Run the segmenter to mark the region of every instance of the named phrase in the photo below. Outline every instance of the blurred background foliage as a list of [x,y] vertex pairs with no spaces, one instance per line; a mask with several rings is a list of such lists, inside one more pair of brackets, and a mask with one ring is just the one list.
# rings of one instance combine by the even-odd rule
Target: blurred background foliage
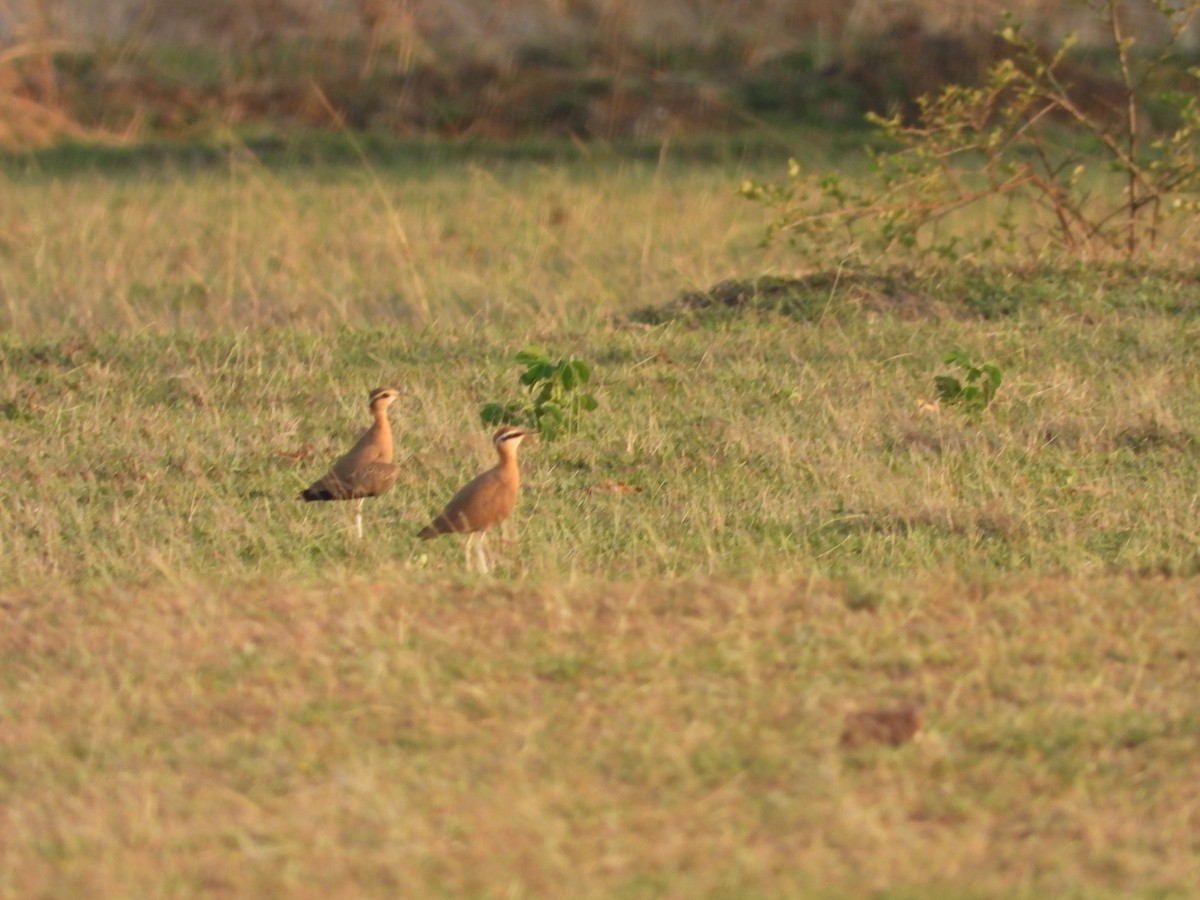
[[[1025,34],[1051,48],[1075,31],[1081,38],[1066,75],[1080,98],[1101,109],[1112,92],[1112,68],[1097,50],[1096,17],[1083,0],[861,0],[834,5],[822,0],[471,0],[0,0],[0,149],[25,150],[67,141],[127,143],[153,139],[200,139],[228,129],[343,129],[399,136],[441,136],[510,139],[537,135],[592,140],[650,139],[804,125],[856,127],[865,113],[912,112],[916,98],[949,83],[972,84],[1009,48],[995,36],[1006,12],[1025,24]],[[1168,37],[1152,0],[1129,0],[1123,6],[1127,32],[1148,48]],[[1183,46],[1192,53],[1200,36],[1193,22]]]

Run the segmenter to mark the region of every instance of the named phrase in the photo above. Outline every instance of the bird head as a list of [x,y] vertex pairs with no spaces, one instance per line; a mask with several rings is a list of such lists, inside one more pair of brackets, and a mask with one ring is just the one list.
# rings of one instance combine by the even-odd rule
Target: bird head
[[509,452],[514,453],[522,438],[538,432],[513,426],[504,426],[496,431],[493,438],[494,444],[499,452],[504,453]]
[[380,405],[385,409],[402,393],[400,388],[390,386],[373,388],[369,393],[369,406],[373,409]]

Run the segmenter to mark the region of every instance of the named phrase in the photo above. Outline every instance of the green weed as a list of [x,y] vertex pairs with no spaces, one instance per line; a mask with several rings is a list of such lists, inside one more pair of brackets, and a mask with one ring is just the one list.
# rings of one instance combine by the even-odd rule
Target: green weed
[[935,376],[934,382],[938,400],[945,405],[960,408],[969,415],[978,416],[991,404],[1001,384],[1002,376],[999,367],[989,362],[976,366],[965,353],[954,349],[943,356],[942,361],[945,365],[959,367],[963,372],[963,380],[951,375]]
[[583,388],[591,380],[591,368],[582,360],[570,355],[554,362],[542,349],[528,348],[516,354],[516,362],[526,367],[519,377],[519,383],[528,393],[524,399],[503,404],[492,402],[481,408],[480,417],[485,426],[492,427],[503,424],[521,425],[537,430],[546,441],[553,441],[562,434],[578,432],[583,415],[598,408],[598,400]]

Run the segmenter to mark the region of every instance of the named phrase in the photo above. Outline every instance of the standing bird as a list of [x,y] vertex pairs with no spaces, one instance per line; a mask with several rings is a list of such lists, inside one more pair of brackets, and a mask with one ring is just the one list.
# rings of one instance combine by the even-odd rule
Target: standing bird
[[456,493],[441,513],[427,526],[418,533],[418,538],[429,539],[448,533],[468,533],[465,549],[466,563],[469,570],[471,549],[473,542],[481,572],[487,574],[489,570],[485,548],[485,531],[506,519],[514,508],[518,494],[520,479],[517,461],[517,450],[521,439],[536,432],[505,425],[496,432],[493,439],[499,458],[496,466],[480,474]]
[[356,527],[359,539],[363,537],[362,506],[365,499],[386,493],[396,481],[400,469],[393,464],[393,439],[387,413],[388,407],[402,392],[396,387],[379,387],[369,392],[369,407],[375,422],[359,438],[351,450],[337,460],[326,474],[299,495],[304,501],[357,500]]

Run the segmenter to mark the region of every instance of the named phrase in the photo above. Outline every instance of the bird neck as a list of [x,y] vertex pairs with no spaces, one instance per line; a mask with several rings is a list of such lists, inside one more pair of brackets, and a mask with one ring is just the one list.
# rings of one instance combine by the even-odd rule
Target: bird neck
[[519,478],[516,447],[511,445],[501,444],[497,449],[499,460],[496,468],[507,476],[515,480]]
[[374,417],[374,422],[372,429],[376,434],[379,441],[386,446],[388,453],[390,453],[392,448],[392,437],[390,425],[387,414],[387,407],[381,404],[372,407],[372,413]]

